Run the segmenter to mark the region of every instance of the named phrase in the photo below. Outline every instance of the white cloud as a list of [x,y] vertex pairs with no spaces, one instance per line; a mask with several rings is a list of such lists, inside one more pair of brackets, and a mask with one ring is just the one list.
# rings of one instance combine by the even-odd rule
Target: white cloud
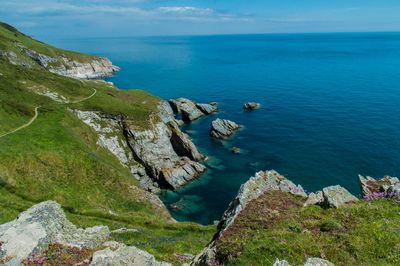
[[158,9],[161,13],[172,14],[192,15],[208,16],[211,15],[215,14],[214,10],[210,8],[200,8],[188,6],[170,6],[168,7],[159,7]]

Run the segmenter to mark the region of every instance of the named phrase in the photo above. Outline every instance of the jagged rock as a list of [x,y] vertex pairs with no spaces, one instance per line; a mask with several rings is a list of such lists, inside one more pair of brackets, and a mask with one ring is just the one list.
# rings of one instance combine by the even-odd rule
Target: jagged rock
[[136,266],[168,266],[172,264],[164,262],[160,262],[156,260],[154,256],[144,251],[132,246],[127,246],[121,243],[115,242],[107,242],[103,245],[107,248],[94,253],[90,266],[123,266],[127,265]]
[[313,193],[313,192],[308,195],[307,199],[304,204],[304,207],[312,205],[321,204],[324,202],[324,198],[323,193],[322,191],[320,191]]
[[8,223],[0,225],[0,240],[1,244],[0,253],[0,260],[7,260],[6,265],[19,265],[21,261],[29,256],[33,252],[39,252],[52,243],[57,243],[81,247],[97,248],[108,239],[110,232],[108,228],[101,226],[84,229],[79,229],[66,219],[65,215],[59,204],[53,201],[46,201],[32,207],[19,215],[17,219]]
[[254,110],[260,108],[261,105],[259,103],[253,102],[248,102],[244,104],[243,108],[246,110]]
[[323,190],[324,204],[329,207],[337,208],[347,203],[358,201],[358,198],[357,198],[344,188],[338,185],[334,186],[332,186],[324,188]]
[[199,152],[197,148],[192,141],[192,139],[186,134],[181,131],[176,125],[172,125],[171,127],[172,133],[171,139],[171,143],[176,153],[180,156],[185,156],[195,161],[199,161],[203,159],[204,159],[204,155]]
[[211,137],[219,139],[224,139],[230,136],[241,127],[239,125],[232,121],[218,118],[212,122],[212,127],[210,133]]
[[189,122],[197,119],[205,115],[204,114],[204,113],[197,108],[195,103],[192,101],[188,99],[184,98],[180,98],[176,99],[173,99],[169,100],[169,102],[172,108],[175,112],[183,114],[182,115],[182,119],[187,122]]
[[208,115],[213,113],[218,112],[218,105],[214,103],[206,104],[197,103],[196,106],[197,108],[205,114]]
[[173,134],[169,128],[164,123],[160,122],[154,125],[152,129],[141,131],[135,130],[128,128],[125,129],[130,146],[135,155],[146,168],[147,170],[156,181],[164,186],[176,189],[202,174],[207,169],[201,164],[191,160],[187,157],[181,157],[175,151],[171,142],[171,138]]
[[364,176],[359,175],[359,179],[363,197],[370,195],[369,194],[381,192],[388,193],[395,193],[400,194],[400,180],[396,177],[394,177],[386,176],[379,180],[377,180],[369,176],[364,177]]
[[297,186],[292,182],[273,170],[269,171],[262,171],[258,172],[240,187],[239,191],[235,198],[230,203],[228,208],[224,213],[218,225],[218,232],[215,236],[213,241],[199,254],[195,258],[190,265],[211,265],[215,262],[216,246],[216,241],[221,237],[228,227],[232,225],[236,218],[249,202],[263,195],[269,191],[278,190],[306,198],[308,196],[300,185]]
[[26,47],[19,43],[15,44],[28,56],[38,63],[41,66],[49,70],[50,72],[65,76],[76,78],[87,79],[105,77],[110,76],[114,73],[120,70],[120,67],[114,66],[110,60],[106,58],[98,57],[94,59],[90,62],[78,62],[70,59],[64,56],[51,57],[37,52]]
[[326,260],[319,258],[311,257],[313,258],[308,258],[304,266],[334,266],[334,264]]
[[136,229],[126,228],[119,228],[121,229],[117,229],[110,232],[113,233],[120,234],[127,233],[136,233],[140,231]]

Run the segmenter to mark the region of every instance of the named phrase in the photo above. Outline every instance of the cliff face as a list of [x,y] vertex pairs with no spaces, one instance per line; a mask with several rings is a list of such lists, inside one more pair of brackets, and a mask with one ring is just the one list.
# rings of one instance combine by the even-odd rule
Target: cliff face
[[97,132],[99,137],[97,143],[98,145],[107,149],[117,157],[121,163],[129,168],[134,176],[139,180],[142,188],[155,193],[161,188],[176,189],[182,186],[202,174],[207,169],[199,162],[204,157],[197,149],[188,135],[187,135],[180,130],[173,114],[171,107],[166,102],[161,101],[158,107],[159,112],[150,123],[149,129],[144,130],[130,125],[123,116],[112,116],[94,112],[77,110],[73,111],[82,121],[91,127]]

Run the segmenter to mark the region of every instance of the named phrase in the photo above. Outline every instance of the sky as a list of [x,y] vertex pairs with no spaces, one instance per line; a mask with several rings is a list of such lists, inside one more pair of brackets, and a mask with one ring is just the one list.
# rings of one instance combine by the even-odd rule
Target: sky
[[57,37],[65,38],[84,37],[109,37],[167,35],[239,34],[262,33],[338,32],[393,31],[400,31],[400,0],[394,0],[267,0],[93,0],[0,0],[0,21],[4,21],[33,36],[46,38]]

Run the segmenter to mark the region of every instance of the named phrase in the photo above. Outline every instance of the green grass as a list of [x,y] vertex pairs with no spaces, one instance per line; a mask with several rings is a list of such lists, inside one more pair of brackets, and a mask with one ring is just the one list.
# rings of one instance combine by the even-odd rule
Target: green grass
[[30,59],[21,53],[19,48],[15,44],[16,42],[22,44],[30,49],[42,54],[52,57],[60,56],[64,56],[73,60],[80,62],[88,62],[92,61],[96,57],[80,53],[60,49],[36,40],[20,32],[15,28],[5,23],[0,22],[0,50],[13,51],[18,55],[24,60],[29,61]]
[[400,204],[392,200],[382,200],[371,202],[362,201],[337,209],[323,209],[318,206],[302,207],[304,200],[289,194],[280,192],[271,192],[250,203],[224,235],[217,243],[218,258],[228,265],[272,265],[276,258],[287,260],[292,265],[302,265],[308,257],[319,257],[327,259],[336,265],[400,265]]
[[[38,117],[32,125],[6,137],[0,138],[0,224],[15,219],[18,214],[39,202],[50,199],[59,202],[63,207],[69,219],[79,226],[107,225],[112,229],[125,228],[135,228],[140,231],[135,234],[123,234],[113,235],[114,239],[121,240],[128,244],[134,244],[154,254],[157,258],[174,262],[176,258],[173,253],[198,253],[210,239],[215,231],[215,226],[206,227],[189,223],[173,223],[171,218],[165,207],[151,204],[148,193],[139,188],[137,180],[133,178],[128,168],[122,166],[115,156],[96,144],[97,135],[93,130],[78,119],[68,108],[95,111],[115,115],[123,115],[131,125],[143,129],[147,128],[151,119],[156,111],[160,99],[141,90],[119,91],[104,82],[96,81],[81,81],[52,74],[40,69],[29,69],[12,65],[0,59],[0,127],[0,135],[20,126],[32,119],[34,107],[41,106]],[[31,88],[36,85],[44,87],[63,96],[69,100],[78,100],[87,97],[97,90],[96,95],[87,101],[75,104],[61,104],[38,94]]]

